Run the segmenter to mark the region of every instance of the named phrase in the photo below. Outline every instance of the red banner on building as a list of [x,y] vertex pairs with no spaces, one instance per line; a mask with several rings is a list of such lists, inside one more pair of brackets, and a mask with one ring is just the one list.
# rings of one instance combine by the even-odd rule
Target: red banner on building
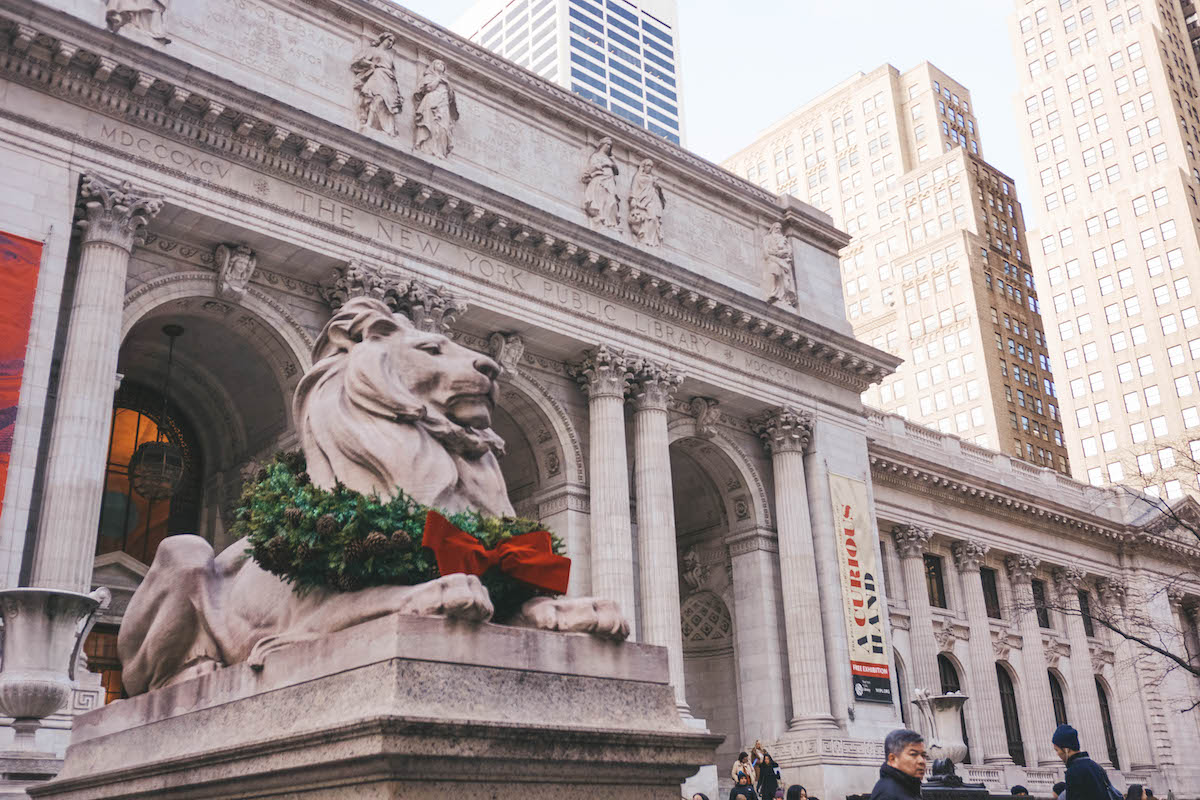
[[43,245],[39,242],[0,232],[0,503],[2,503],[6,484],[27,345]]

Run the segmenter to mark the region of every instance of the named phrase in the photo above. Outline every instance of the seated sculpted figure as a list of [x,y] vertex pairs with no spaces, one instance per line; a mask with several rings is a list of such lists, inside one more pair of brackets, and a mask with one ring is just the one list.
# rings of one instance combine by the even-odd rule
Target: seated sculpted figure
[[[356,491],[390,497],[401,488],[419,503],[449,511],[475,510],[495,516],[514,515],[497,459],[504,443],[490,429],[500,368],[492,359],[467,349],[440,334],[422,332],[378,299],[356,298],[343,305],[325,327],[314,347],[313,366],[298,385],[293,408],[312,482],[329,490],[339,482]],[[379,586],[348,592],[318,589],[302,593],[256,564],[244,539],[216,555],[207,541],[195,535],[176,535],[163,540],[150,569],[125,613],[118,643],[125,687],[132,696],[245,661],[260,668],[268,651],[296,642],[313,639],[389,614],[442,615],[472,621],[488,621],[494,611],[486,589],[474,575],[450,574],[416,585]],[[526,602],[509,624],[624,639],[630,628],[612,601],[588,598],[538,597]]]

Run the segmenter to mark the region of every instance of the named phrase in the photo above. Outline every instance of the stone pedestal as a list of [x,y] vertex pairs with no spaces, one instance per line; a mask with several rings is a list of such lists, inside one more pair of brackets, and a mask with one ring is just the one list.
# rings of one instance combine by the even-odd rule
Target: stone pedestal
[[690,730],[680,718],[662,647],[604,642],[581,634],[561,634],[432,618],[392,616],[374,620],[314,642],[297,644],[268,655],[261,673],[242,663],[190,681],[106,706],[77,718],[64,766],[56,780],[31,790],[31,797],[63,800],[146,797],[165,798],[423,798],[584,800],[594,798],[679,800],[681,781],[712,761],[720,736]]

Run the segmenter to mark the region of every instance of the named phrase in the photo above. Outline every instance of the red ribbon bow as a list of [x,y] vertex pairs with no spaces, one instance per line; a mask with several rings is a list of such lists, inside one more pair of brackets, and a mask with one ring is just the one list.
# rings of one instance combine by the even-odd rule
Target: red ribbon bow
[[428,510],[421,544],[433,551],[440,574],[462,573],[481,576],[494,566],[516,579],[540,589],[558,594],[566,594],[571,560],[554,552],[550,533],[546,531],[535,531],[511,537],[490,550],[473,536],[459,529],[437,512]]

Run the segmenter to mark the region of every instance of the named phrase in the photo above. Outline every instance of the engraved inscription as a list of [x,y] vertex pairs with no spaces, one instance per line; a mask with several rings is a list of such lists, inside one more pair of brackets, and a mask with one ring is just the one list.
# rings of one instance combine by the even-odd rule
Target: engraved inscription
[[129,129],[116,125],[101,123],[100,140],[130,152],[136,153],[193,174],[214,178],[224,179],[230,174],[231,164],[196,153],[135,129]]

